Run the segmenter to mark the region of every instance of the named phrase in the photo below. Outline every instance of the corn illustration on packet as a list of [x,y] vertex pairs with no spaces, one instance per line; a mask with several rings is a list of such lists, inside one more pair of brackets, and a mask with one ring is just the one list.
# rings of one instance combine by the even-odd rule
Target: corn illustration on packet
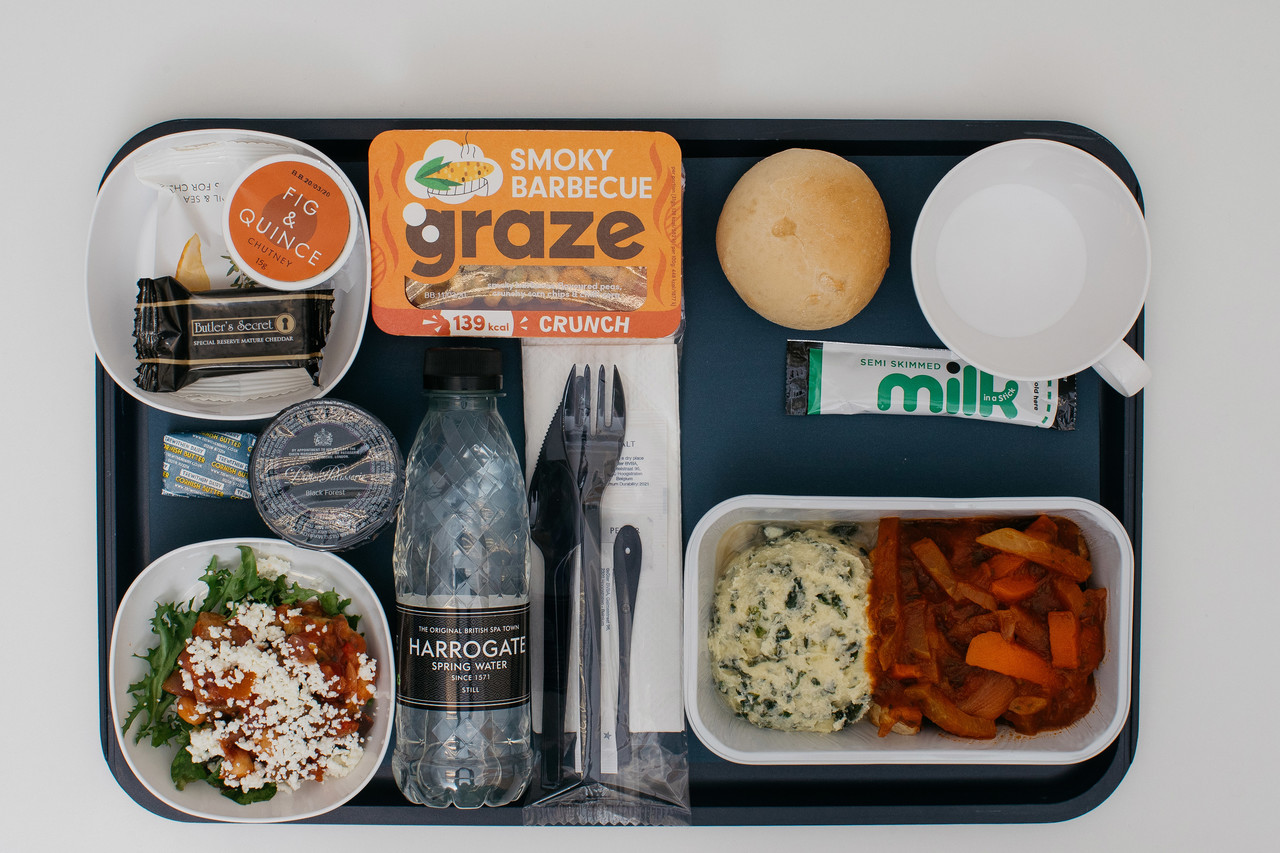
[[679,330],[682,308],[681,150],[673,138],[663,132],[538,130],[461,130],[391,130],[376,136],[369,150],[373,321],[383,330],[396,335],[511,337],[664,338]]

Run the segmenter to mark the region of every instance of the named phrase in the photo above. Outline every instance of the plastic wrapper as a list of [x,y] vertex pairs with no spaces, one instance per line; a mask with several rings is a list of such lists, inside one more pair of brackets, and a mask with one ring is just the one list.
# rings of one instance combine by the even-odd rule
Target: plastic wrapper
[[376,135],[369,148],[369,214],[373,254],[372,319],[383,331],[400,335],[456,335],[474,337],[653,339],[675,334],[683,305],[681,154],[676,140],[662,132],[566,129],[463,129],[391,129]]
[[992,376],[961,360],[949,350],[794,340],[787,343],[786,362],[785,412],[790,415],[878,413],[882,414],[950,416],[1060,430],[1075,430],[1077,399],[1075,378],[1020,381]]
[[181,144],[156,150],[139,159],[134,169],[139,181],[157,190],[153,276],[172,275],[193,291],[253,285],[231,261],[221,222],[228,191],[238,176],[262,158],[291,153],[292,149],[282,144],[257,140],[228,139],[194,144]]
[[[547,343],[525,340],[522,348],[527,457],[531,501],[559,500],[559,510],[533,512],[534,539],[532,581],[533,713],[541,751],[531,793],[526,798],[522,817],[527,825],[687,825],[690,821],[688,758],[681,688],[682,587],[677,343],[673,340],[612,344],[589,341]],[[601,366],[610,388],[615,367],[625,396],[625,436],[618,461],[600,502],[598,527],[582,516],[581,495],[546,485],[537,469],[561,434],[560,410],[570,372],[580,374],[591,365],[590,393],[594,399]],[[561,532],[579,524],[583,539],[560,551],[547,545],[549,526]],[[557,602],[569,605],[555,630]]]
[[282,393],[277,386],[280,370],[303,368],[311,384],[317,385],[323,348],[329,331],[333,310],[333,292],[327,289],[292,293],[256,288],[193,292],[171,277],[140,279],[134,331],[138,368],[135,382],[143,391],[172,392],[203,379],[262,372],[260,383],[244,382],[236,387],[244,398]]

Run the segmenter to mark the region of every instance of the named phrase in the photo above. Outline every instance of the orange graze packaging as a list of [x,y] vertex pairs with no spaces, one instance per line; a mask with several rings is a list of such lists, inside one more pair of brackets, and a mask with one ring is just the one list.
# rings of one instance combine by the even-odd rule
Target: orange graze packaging
[[675,334],[681,321],[682,263],[681,153],[675,139],[664,133],[622,131],[396,130],[379,133],[369,149],[373,321],[383,330],[396,335],[522,337],[662,338]]

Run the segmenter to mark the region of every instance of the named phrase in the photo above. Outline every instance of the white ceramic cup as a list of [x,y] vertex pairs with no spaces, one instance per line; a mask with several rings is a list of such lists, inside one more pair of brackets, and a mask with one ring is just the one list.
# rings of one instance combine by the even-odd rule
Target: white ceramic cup
[[1141,312],[1149,284],[1150,244],[1143,214],[1130,190],[1108,166],[1079,148],[1052,140],[1026,139],[994,144],[961,161],[939,182],[924,205],[914,232],[911,263],[916,294],[925,317],[948,348],[985,372],[1015,380],[1059,379],[1093,366],[1106,381],[1127,397],[1137,393],[1151,376],[1149,367],[1123,340]]

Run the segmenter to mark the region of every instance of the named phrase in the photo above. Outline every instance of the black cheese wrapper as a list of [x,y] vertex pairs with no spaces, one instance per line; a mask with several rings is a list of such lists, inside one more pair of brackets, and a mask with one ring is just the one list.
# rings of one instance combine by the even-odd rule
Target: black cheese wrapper
[[305,368],[317,386],[323,348],[331,325],[334,298],[332,290],[279,291],[262,288],[240,288],[193,292],[171,277],[139,279],[134,331],[138,368],[135,382],[143,391],[173,392],[202,378],[288,368]]

